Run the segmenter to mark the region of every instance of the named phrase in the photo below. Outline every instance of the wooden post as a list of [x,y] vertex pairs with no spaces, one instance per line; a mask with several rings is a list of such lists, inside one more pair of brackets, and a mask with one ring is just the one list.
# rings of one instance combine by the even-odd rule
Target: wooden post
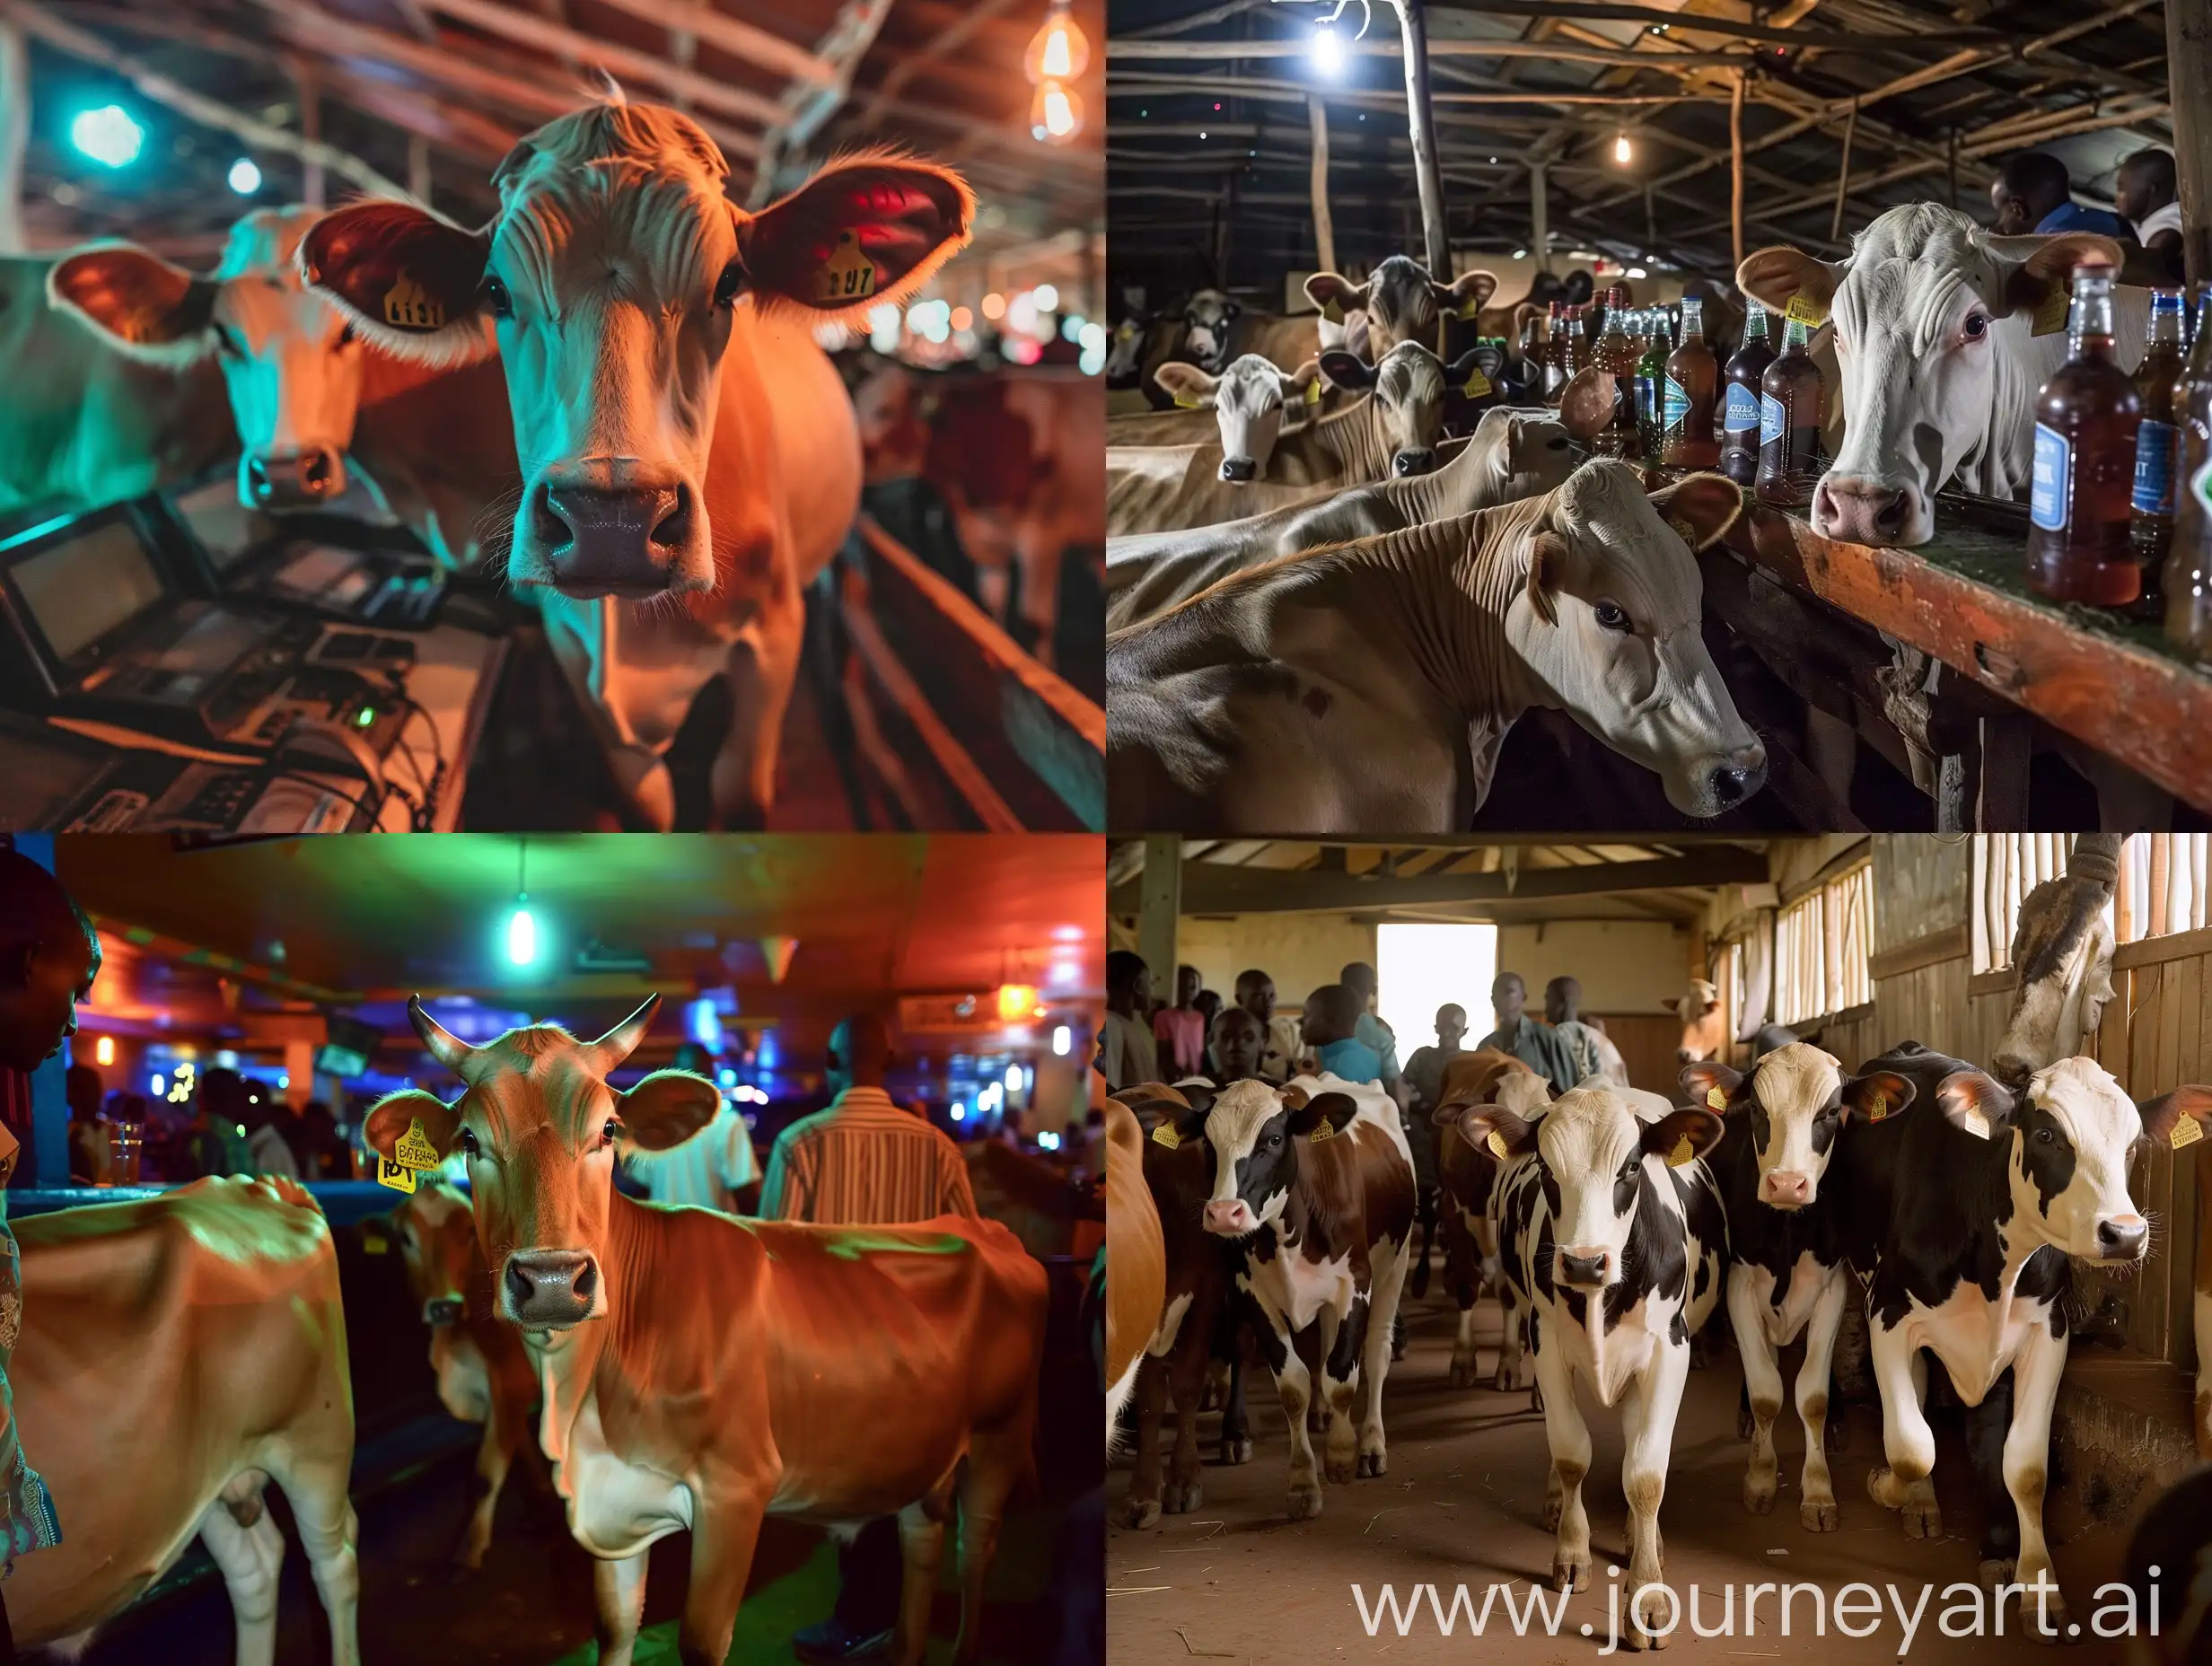
[[2212,75],[2212,0],[2165,0],[2169,63],[2168,85],[2173,89],[2196,89],[2199,96],[2172,98],[2172,118],[2186,274],[2191,285],[2212,279],[2212,113],[2206,110],[2201,94]]
[[1960,141],[1959,131],[1955,127],[1951,129],[1948,139],[1947,163],[1948,170],[1947,199],[1950,206],[1956,210],[1958,204],[1958,167]]
[[1337,270],[1328,189],[1330,145],[1326,105],[1318,94],[1308,94],[1307,102],[1312,146],[1311,185],[1318,270],[1328,271]]
[[1830,242],[1839,241],[1848,190],[1852,147],[1858,112],[1858,101],[1855,98],[1847,119],[1833,212],[1831,218]]
[[[314,70],[303,60],[294,60],[294,75],[300,109],[300,129],[303,139],[311,145],[318,144],[321,136],[319,94]],[[303,202],[306,206],[319,211],[326,207],[325,174],[320,163],[309,159],[303,166]]]
[[1731,209],[1732,250],[1734,267],[1741,267],[1745,256],[1743,228],[1744,176],[1745,171],[1742,122],[1745,91],[1745,73],[1739,69],[1734,75],[1730,108],[1730,135],[1732,166]]
[[21,21],[0,12],[0,254],[18,254],[26,251],[22,213],[22,183],[29,128],[31,90],[27,42]]
[[431,207],[432,186],[430,147],[428,139],[420,133],[409,136],[408,156],[408,192],[417,204],[426,208]]
[[1434,278],[1449,283],[1453,276],[1438,164],[1435,135],[1430,101],[1426,34],[1420,0],[1392,0],[1400,17],[1409,127],[1423,224],[1426,262]]
[[1532,226],[1532,251],[1538,273],[1548,273],[1551,270],[1548,247],[1548,169],[1545,163],[1536,162],[1530,164]]
[[1177,964],[1177,937],[1181,894],[1181,840],[1178,835],[1146,835],[1145,863],[1140,882],[1140,909],[1138,922],[1138,948],[1152,974],[1155,989],[1173,993]]

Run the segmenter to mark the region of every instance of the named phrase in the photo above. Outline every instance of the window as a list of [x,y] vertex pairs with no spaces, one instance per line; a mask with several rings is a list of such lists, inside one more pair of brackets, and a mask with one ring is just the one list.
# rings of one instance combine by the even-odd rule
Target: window
[[[1382,924],[1376,928],[1376,953],[1379,1014],[1393,1030],[1401,1064],[1419,1046],[1434,1044],[1435,1015],[1441,1005],[1456,1003],[1467,1011],[1470,1041],[1488,1033],[1493,1026],[1488,996],[1497,969],[1497,927],[1489,924]],[[1540,1016],[1541,990],[1531,991],[1532,1002]]]
[[[2212,876],[2208,871],[2212,853],[2212,835],[2192,834],[2132,834],[2123,843],[2115,899],[2106,914],[2118,944],[2203,928],[2212,924]],[[2072,835],[2011,834],[1977,836],[1974,851],[1973,968],[1978,972],[2006,969],[2023,900],[2041,881],[2062,876],[2076,839]]]
[[2012,833],[1974,836],[1973,847],[1972,969],[1978,973],[2007,968],[2022,901],[2037,884],[2063,874],[2076,838],[2070,834]]
[[1774,1014],[1776,1022],[1794,1025],[1869,1003],[1873,997],[1870,965],[1873,890],[1871,861],[1859,864],[1783,908],[1777,918]]

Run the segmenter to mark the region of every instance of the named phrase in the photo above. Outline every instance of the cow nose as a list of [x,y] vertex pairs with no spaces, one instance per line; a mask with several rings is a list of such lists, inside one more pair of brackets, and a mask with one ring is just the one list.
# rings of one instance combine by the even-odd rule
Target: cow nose
[[1430,448],[1408,448],[1398,451],[1393,456],[1393,469],[1396,475],[1403,477],[1426,473],[1434,467],[1435,452]]
[[507,1258],[504,1277],[507,1317],[529,1329],[564,1328],[583,1321],[591,1313],[598,1281],[595,1259],[586,1253],[566,1251],[517,1251]]
[[1812,1181],[1804,1172],[1772,1171],[1765,1174],[1764,1180],[1768,1199],[1772,1204],[1797,1206],[1809,1203],[1812,1196]]
[[338,496],[346,487],[343,460],[332,448],[319,446],[293,452],[254,454],[247,461],[247,479],[253,506],[272,509],[297,508],[327,502]]
[[1901,541],[1916,504],[1912,487],[1864,478],[1830,476],[1823,478],[1815,488],[1813,518],[1816,530],[1830,537],[1878,547],[1895,546]]
[[1767,761],[1763,747],[1756,743],[1732,755],[1714,770],[1708,781],[1716,814],[1742,803],[1764,785]]
[[424,1311],[425,1322],[434,1328],[457,1325],[463,1316],[463,1304],[459,1297],[447,1296],[426,1302]]
[[1204,1223],[1207,1232],[1219,1234],[1238,1235],[1242,1232],[1246,1211],[1241,1200],[1232,1200],[1227,1202],[1207,1201],[1204,1210]]
[[1583,1251],[1563,1248],[1560,1253],[1562,1282],[1569,1285],[1594,1287],[1602,1286],[1608,1280],[1611,1259],[1610,1251],[1605,1250]]
[[1257,465],[1255,460],[1248,457],[1224,457],[1220,469],[1221,479],[1234,483],[1249,483],[1257,477]]
[[2132,1260],[2142,1254],[2147,1240],[2147,1223],[2139,1216],[2128,1214],[2100,1220],[2097,1229],[2097,1241],[2101,1256],[2107,1260]]
[[658,594],[667,590],[681,564],[693,532],[693,497],[688,484],[669,487],[614,488],[549,484],[540,487],[536,510],[536,530],[554,574],[554,582],[566,594],[592,597],[608,594],[635,597]]

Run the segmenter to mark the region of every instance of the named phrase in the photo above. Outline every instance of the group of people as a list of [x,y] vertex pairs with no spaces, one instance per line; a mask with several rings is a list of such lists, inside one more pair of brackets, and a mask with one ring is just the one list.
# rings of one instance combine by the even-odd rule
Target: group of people
[[[124,1090],[106,1091],[101,1071],[90,1065],[72,1064],[66,1071],[65,1090],[69,1111],[68,1168],[71,1183],[92,1187],[135,1180],[187,1181],[212,1175],[276,1175],[303,1180],[350,1179],[356,1173],[354,1153],[329,1106],[314,1100],[297,1109],[236,1069],[217,1065],[198,1075],[186,1114],[174,1121],[162,1115],[170,1107],[152,1105],[144,1095]],[[135,1173],[118,1174],[116,1162],[117,1133],[133,1129],[140,1151]]]
[[2024,152],[2006,158],[1991,187],[1991,202],[1997,216],[1994,229],[2001,235],[2050,234],[2067,231],[2086,231],[2139,244],[2167,283],[2180,284],[2184,275],[2176,162],[2168,151],[2147,147],[2128,155],[2118,169],[2114,190],[2115,212],[2084,206],[2074,200],[2070,173],[2062,161],[2045,152]]

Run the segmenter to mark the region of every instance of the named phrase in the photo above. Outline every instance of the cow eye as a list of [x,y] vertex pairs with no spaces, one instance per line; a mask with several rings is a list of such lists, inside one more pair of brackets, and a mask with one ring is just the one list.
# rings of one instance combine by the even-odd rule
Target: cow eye
[[241,342],[229,328],[220,323],[211,325],[218,353],[223,356],[236,359],[245,357]]
[[461,1150],[468,1156],[472,1158],[480,1154],[480,1148],[477,1138],[472,1131],[464,1127],[460,1132],[459,1143]]
[[1977,311],[1968,314],[1962,327],[1962,334],[1967,340],[1979,340],[1987,334],[1989,321],[1987,316]]
[[1593,606],[1593,613],[1599,625],[1607,630],[1628,634],[1633,627],[1633,622],[1624,609],[1610,600],[1602,600]]
[[713,296],[713,304],[720,309],[732,306],[742,289],[744,274],[739,263],[733,260],[723,270],[715,285]]
[[2055,1136],[2052,1129],[2047,1126],[2036,1129],[2034,1137],[2038,1143],[2047,1144],[2053,1144]]
[[487,306],[496,319],[510,319],[514,311],[511,294],[502,281],[496,276],[487,276],[484,287],[484,295]]
[[610,1118],[606,1120],[602,1132],[603,1144],[610,1146],[613,1145],[617,1139],[619,1125],[616,1118]]
[[353,343],[356,338],[356,332],[351,321],[343,324],[337,339],[337,346],[343,347]]

